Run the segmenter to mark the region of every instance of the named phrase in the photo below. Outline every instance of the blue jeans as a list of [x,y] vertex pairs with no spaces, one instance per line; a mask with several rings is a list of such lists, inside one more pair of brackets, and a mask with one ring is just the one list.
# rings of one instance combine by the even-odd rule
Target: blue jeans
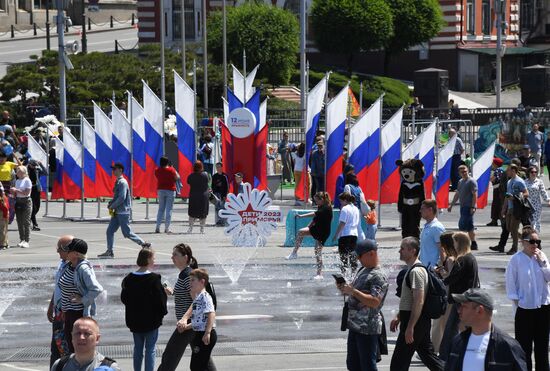
[[145,346],[145,371],[153,371],[154,369],[156,352],[156,344],[158,337],[158,329],[156,329],[151,331],[143,333],[133,333],[134,342],[133,361],[134,367],[134,371],[141,371],[142,362],[143,358],[143,349]]
[[348,334],[347,351],[347,357],[346,361],[347,369],[351,371],[377,371],[377,365],[376,361],[378,352],[378,341],[379,335],[365,335],[349,330]]
[[159,206],[157,214],[156,223],[156,229],[159,229],[163,219],[165,220],[165,231],[168,231],[171,223],[172,211],[175,198],[175,191],[169,190],[158,190],[158,198]]
[[139,245],[143,245],[144,241],[131,230],[129,224],[129,214],[116,214],[113,218],[112,216],[106,232],[107,244],[107,250],[112,251],[114,243],[114,233],[120,228],[122,231],[124,237],[128,238],[134,242]]

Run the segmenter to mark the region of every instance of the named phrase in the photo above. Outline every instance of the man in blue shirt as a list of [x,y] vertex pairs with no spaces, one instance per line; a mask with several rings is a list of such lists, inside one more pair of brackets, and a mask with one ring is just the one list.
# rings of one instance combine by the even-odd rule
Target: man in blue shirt
[[514,213],[514,197],[521,197],[525,198],[529,196],[529,193],[526,187],[524,180],[518,176],[519,168],[516,164],[510,164],[507,169],[507,173],[509,180],[507,184],[506,197],[506,201],[503,208],[503,214],[506,219],[506,226],[512,237],[512,248],[507,253],[507,255],[514,255],[517,251],[519,236],[519,226],[521,219],[518,215]]
[[437,217],[437,204],[435,200],[431,199],[427,199],[422,202],[420,210],[421,216],[426,222],[420,234],[420,253],[419,258],[423,265],[427,267],[435,267],[439,261],[440,253],[440,235],[445,232],[445,229],[441,222],[438,221]]

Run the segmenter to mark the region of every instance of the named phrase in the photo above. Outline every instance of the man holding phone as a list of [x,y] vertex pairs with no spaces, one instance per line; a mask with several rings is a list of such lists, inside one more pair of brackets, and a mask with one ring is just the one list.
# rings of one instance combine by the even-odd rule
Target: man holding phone
[[347,357],[346,362],[348,370],[377,370],[376,364],[379,348],[379,337],[382,332],[383,322],[381,311],[388,288],[388,281],[379,264],[376,241],[366,239],[357,243],[355,252],[362,267],[357,273],[352,283],[348,285],[342,276],[335,275],[336,284],[339,290],[348,297],[348,304],[349,310],[347,324],[348,332]]

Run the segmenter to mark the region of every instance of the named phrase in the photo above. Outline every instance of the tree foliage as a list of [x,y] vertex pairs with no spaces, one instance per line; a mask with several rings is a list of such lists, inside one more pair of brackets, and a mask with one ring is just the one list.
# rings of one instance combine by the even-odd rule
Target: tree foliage
[[408,49],[413,46],[426,42],[437,35],[445,23],[443,19],[442,12],[438,0],[386,0],[391,7],[394,21],[394,35],[389,40],[386,46],[386,50],[388,54],[394,54]]
[[385,0],[314,0],[311,11],[311,20],[316,44],[322,52],[348,55],[348,68],[351,73],[353,55],[361,51],[378,49],[387,44],[393,34],[393,19],[389,5]]
[[[247,65],[251,68],[260,63],[258,77],[266,77],[271,83],[275,85],[288,83],[295,66],[299,49],[299,26],[296,17],[290,12],[280,8],[263,4],[247,3],[236,7],[227,7],[227,53],[228,61],[236,66],[242,66],[243,49],[246,51]],[[208,43],[214,62],[221,64],[223,51],[222,34],[222,17],[220,12],[211,13],[208,22]]]

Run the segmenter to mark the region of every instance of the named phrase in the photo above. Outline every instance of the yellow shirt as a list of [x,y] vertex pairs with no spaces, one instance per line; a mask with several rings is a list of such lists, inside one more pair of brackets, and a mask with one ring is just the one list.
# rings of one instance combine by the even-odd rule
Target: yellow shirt
[[7,161],[2,165],[0,165],[0,181],[10,181],[12,178],[12,172],[18,165],[13,162]]

